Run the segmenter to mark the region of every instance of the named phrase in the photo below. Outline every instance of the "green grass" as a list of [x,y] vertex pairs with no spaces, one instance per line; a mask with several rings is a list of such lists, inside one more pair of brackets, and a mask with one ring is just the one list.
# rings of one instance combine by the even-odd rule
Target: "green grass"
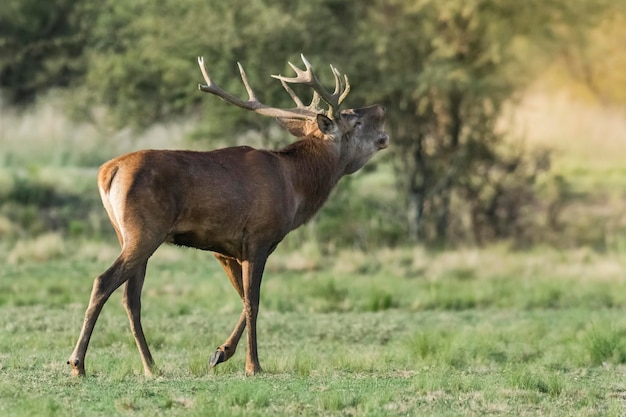
[[290,265],[291,254],[279,252],[269,264],[264,281],[259,326],[259,351],[264,373],[257,377],[244,377],[244,344],[231,360],[210,371],[206,359],[230,332],[240,312],[240,301],[215,261],[206,253],[169,247],[159,250],[150,264],[144,292],[144,327],[160,371],[157,377],[146,380],[117,292],[106,306],[97,325],[87,357],[87,378],[73,379],[65,362],[76,340],[93,278],[115,257],[116,249],[105,244],[69,241],[63,252],[38,262],[7,262],[0,274],[0,416],[109,415],[244,415],[248,416],[335,415],[372,416],[424,415],[444,416],[505,415],[597,416],[622,415],[626,412],[626,281],[621,268],[626,258],[619,254],[599,254],[584,250],[565,252],[546,250],[511,254],[503,246],[482,250],[431,253],[421,250],[390,250],[368,255],[349,251],[300,271],[300,261]]

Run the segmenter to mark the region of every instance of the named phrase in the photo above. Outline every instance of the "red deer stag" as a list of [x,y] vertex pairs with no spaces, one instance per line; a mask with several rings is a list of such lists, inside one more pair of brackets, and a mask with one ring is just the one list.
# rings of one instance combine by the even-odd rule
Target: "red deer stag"
[[[224,91],[210,79],[202,58],[197,59],[207,85],[198,85],[201,91],[213,94],[231,104],[275,119],[299,140],[277,151],[259,150],[246,146],[232,147],[206,152],[155,150],[139,151],[116,158],[104,164],[98,174],[99,192],[122,249],[120,255],[108,269],[95,279],[77,344],[68,361],[74,375],[84,375],[86,351],[99,314],[110,295],[125,282],[123,302],[147,377],[152,374],[154,363],[141,326],[141,295],[148,259],[163,242],[212,251],[221,264],[243,303],[242,313],[231,334],[209,359],[210,366],[214,366],[232,357],[243,332],[247,327],[246,375],[252,375],[261,371],[257,351],[256,325],[262,276],[267,258],[288,233],[310,219],[320,208],[339,179],[358,170],[378,151],[388,146],[389,137],[383,130],[385,110],[381,105],[339,111],[349,91],[348,78],[331,65],[335,80],[335,90],[331,94],[321,85],[309,62],[302,55],[305,71],[289,63],[297,75],[292,78],[276,75],[297,106],[291,109],[272,108],[259,102],[249,84],[243,69],[239,64],[240,75],[249,96],[248,100],[243,100]],[[301,84],[313,89],[313,100],[305,106],[288,84]],[[318,110],[320,98],[329,106],[327,110]]]

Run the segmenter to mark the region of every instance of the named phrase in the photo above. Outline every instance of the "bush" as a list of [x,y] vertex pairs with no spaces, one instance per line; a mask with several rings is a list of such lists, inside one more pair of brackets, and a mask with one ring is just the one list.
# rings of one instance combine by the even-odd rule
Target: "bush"
[[81,193],[64,190],[61,185],[39,179],[36,174],[20,175],[15,174],[11,184],[6,191],[0,193],[0,235],[13,239],[31,237],[57,233],[62,236],[100,236],[105,229],[104,225],[109,223],[96,193]]

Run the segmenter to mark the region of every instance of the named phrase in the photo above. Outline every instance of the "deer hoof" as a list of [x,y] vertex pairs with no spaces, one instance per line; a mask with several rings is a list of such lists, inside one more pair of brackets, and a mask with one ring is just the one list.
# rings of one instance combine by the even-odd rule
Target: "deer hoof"
[[78,359],[71,359],[66,362],[72,367],[72,376],[76,377],[81,376],[85,376],[85,374],[84,365],[83,367]]
[[254,376],[259,374],[262,373],[262,370],[260,366],[254,366],[250,368],[246,368],[246,376]]
[[224,351],[220,350],[215,351],[209,360],[209,366],[214,367],[220,363],[224,362],[225,360],[225,355]]

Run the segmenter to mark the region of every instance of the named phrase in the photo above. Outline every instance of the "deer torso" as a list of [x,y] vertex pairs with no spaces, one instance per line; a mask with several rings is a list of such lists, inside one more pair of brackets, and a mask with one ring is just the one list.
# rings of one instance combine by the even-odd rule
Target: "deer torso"
[[257,243],[273,248],[292,230],[309,220],[325,202],[339,177],[336,166],[338,158],[334,147],[316,138],[306,138],[277,151],[258,150],[250,147],[233,147],[207,152],[179,151],[140,151],[114,159],[101,167],[100,182],[103,196],[111,205],[121,207],[118,211],[135,217],[146,234],[153,230],[168,230],[163,240],[175,244],[213,251],[239,259],[244,251],[246,236],[255,236]]

